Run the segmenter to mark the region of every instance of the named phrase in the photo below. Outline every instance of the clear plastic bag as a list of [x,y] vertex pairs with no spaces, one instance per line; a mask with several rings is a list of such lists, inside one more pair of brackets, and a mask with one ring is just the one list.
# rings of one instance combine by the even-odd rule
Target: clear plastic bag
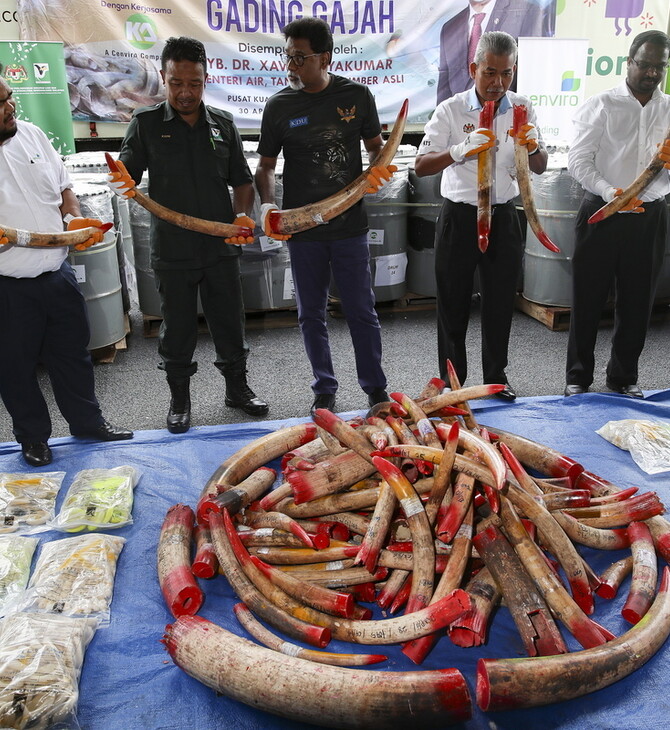
[[137,470],[130,466],[121,466],[108,469],[90,469],[80,471],[68,489],[57,517],[49,522],[49,527],[56,530],[70,532],[90,531],[121,528],[132,523],[133,492],[138,480]]
[[0,541],[0,617],[6,613],[8,605],[15,601],[20,594],[25,588],[28,582],[32,557],[38,542],[38,538],[17,536],[1,536]]
[[670,471],[670,424],[645,420],[629,419],[610,421],[595,432],[621,449],[629,451],[636,464],[644,471],[649,474],[653,474]]
[[44,730],[56,727],[78,730],[80,726],[77,721],[78,684],[85,651],[96,630],[97,621],[93,619],[73,619],[60,616],[16,613],[0,620],[0,727],[33,730]]
[[0,473],[0,534],[33,534],[50,529],[47,523],[55,516],[55,501],[66,472],[47,472],[38,474],[32,473]]
[[28,586],[17,610],[60,614],[75,617],[97,617],[103,625],[108,625],[117,559],[125,543],[125,538],[103,534],[89,534],[80,536],[51,541],[43,546]]

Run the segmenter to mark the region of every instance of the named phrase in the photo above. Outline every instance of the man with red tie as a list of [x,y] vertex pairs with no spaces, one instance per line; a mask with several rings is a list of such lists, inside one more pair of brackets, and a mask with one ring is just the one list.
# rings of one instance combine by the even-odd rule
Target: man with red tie
[[[447,21],[442,28],[440,38],[440,53],[439,74],[436,104],[472,86],[472,80],[469,71],[479,39],[484,31],[504,31],[516,39],[521,36],[553,36],[555,27],[556,0],[469,0],[468,6]],[[516,90],[513,84],[512,91]]]

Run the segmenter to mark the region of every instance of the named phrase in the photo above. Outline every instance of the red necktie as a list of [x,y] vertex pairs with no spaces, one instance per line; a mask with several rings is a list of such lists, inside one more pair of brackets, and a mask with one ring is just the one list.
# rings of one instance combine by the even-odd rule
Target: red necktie
[[468,68],[472,62],[473,62],[477,45],[482,34],[482,23],[486,13],[476,13],[473,18],[473,27],[468,46]]

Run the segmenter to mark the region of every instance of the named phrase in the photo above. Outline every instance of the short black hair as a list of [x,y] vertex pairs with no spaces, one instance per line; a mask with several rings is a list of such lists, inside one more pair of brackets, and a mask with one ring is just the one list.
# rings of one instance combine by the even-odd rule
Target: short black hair
[[326,22],[320,19],[312,17],[305,17],[291,22],[284,27],[283,32],[285,39],[303,39],[308,40],[314,53],[323,53],[328,52],[332,58],[333,48],[333,38],[330,28]]
[[161,55],[161,67],[164,71],[167,61],[189,61],[195,63],[201,63],[206,73],[207,69],[207,60],[205,48],[202,42],[196,39],[182,36],[183,37],[171,37],[167,39]]
[[648,30],[637,35],[633,40],[630,47],[628,57],[633,59],[640,47],[648,42],[662,47],[670,52],[670,39],[666,33],[658,30]]

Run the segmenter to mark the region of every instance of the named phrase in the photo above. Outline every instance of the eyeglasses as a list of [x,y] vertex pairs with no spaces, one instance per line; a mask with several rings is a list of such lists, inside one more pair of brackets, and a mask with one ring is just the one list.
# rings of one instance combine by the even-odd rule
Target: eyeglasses
[[638,61],[634,58],[629,59],[637,65],[641,72],[646,72],[652,69],[659,74],[662,74],[668,67],[668,63],[654,64],[649,63],[644,61]]
[[296,67],[302,67],[306,58],[323,55],[320,53],[312,53],[314,54],[302,55],[297,55],[281,54],[280,58],[287,67],[292,61]]

